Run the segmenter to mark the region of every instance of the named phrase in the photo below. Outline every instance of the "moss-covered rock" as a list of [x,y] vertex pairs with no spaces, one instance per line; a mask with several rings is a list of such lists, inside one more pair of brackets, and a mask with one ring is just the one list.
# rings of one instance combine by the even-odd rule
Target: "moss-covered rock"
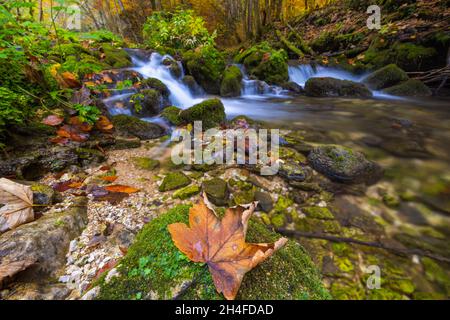
[[132,159],[135,166],[138,168],[145,170],[149,170],[149,171],[153,170],[159,166],[160,162],[157,160],[152,159],[147,157],[136,157]]
[[222,78],[222,74],[225,68],[225,62],[223,56],[218,50],[211,46],[207,46],[188,51],[183,54],[183,61],[189,74],[193,76],[198,84],[208,93],[213,94],[220,94],[220,83]]
[[326,220],[334,220],[334,216],[327,207],[320,207],[314,206],[316,207],[306,207],[302,208],[302,212],[304,212],[305,213],[307,217],[312,218]]
[[182,124],[184,122],[183,121],[180,116],[180,112],[183,110],[179,108],[174,106],[170,106],[165,108],[164,108],[161,114],[161,116],[172,124],[177,126]]
[[130,101],[132,105],[132,113],[140,117],[146,117],[153,116],[159,113],[163,105],[163,98],[161,94],[158,90],[154,89],[144,89],[135,94],[131,96]]
[[145,140],[157,138],[164,136],[167,130],[156,124],[147,122],[135,117],[121,114],[112,117],[112,121],[116,131],[121,135],[125,137],[136,137],[142,140]]
[[[194,263],[188,260],[174,245],[167,229],[167,225],[178,222],[188,223],[188,206],[178,206],[147,224],[137,236],[134,244],[130,247],[126,256],[122,259],[117,268],[119,275],[106,280],[104,276],[99,282],[100,292],[97,299],[113,300],[134,299],[170,299],[179,294],[182,287],[194,279],[198,279],[179,297],[183,299],[224,299],[216,291],[211,277],[204,264]],[[303,248],[293,241],[289,241],[284,247],[277,252],[273,256],[245,275],[236,299],[329,299],[330,295],[322,285],[319,274],[311,260]],[[278,234],[271,232],[261,223],[251,218],[248,229],[247,242],[271,242],[279,238]]]
[[161,80],[155,78],[151,78],[152,77],[142,80],[141,86],[145,88],[149,88],[157,90],[162,96],[166,98],[169,97],[170,93],[169,89],[167,87]]
[[173,77],[178,78],[180,78],[182,74],[182,70],[179,65],[177,61],[169,58],[165,58],[163,61],[163,63],[169,70]]
[[229,192],[227,184],[223,179],[218,178],[214,178],[203,182],[202,186],[203,190],[207,195],[209,200],[216,205],[221,206],[226,205],[229,196]]
[[346,147],[330,145],[328,146],[323,146],[313,149],[308,156],[308,160],[311,166],[317,171],[323,174],[332,180],[343,183],[365,183],[370,184],[374,183],[380,179],[383,171],[380,166],[373,162],[366,159],[363,154]]
[[408,80],[409,78],[405,71],[404,71],[394,64],[390,64],[372,73],[364,79],[364,83],[370,88],[374,90],[379,90],[387,88],[395,85],[401,82]]
[[163,180],[160,186],[159,187],[159,191],[162,192],[178,189],[186,186],[190,184],[191,183],[191,179],[181,172],[171,172],[166,175]]
[[311,78],[306,82],[305,87],[305,91],[306,95],[314,97],[333,97],[337,96],[348,97],[359,97],[364,98],[371,97],[372,95],[371,91],[363,84],[347,80],[341,80],[329,77],[321,77],[319,78]]
[[189,108],[184,110],[180,112],[180,117],[184,122],[188,123],[192,123],[195,121],[202,121],[202,126],[204,130],[215,127],[219,125],[224,122],[226,118],[224,106],[220,100],[216,98],[212,99],[206,100]]
[[189,90],[192,94],[197,95],[201,94],[203,91],[199,84],[196,81],[194,77],[190,75],[187,75],[183,77],[182,81],[185,86],[188,87]]
[[195,185],[190,185],[188,186],[187,186],[174,192],[172,196],[173,198],[178,199],[184,200],[200,193],[201,189],[199,186]]
[[243,190],[239,192],[235,193],[233,193],[232,205],[242,205],[252,203],[255,199],[255,191],[252,189],[248,190]]
[[387,94],[399,96],[407,96],[426,97],[431,96],[432,92],[421,80],[411,79],[391,87],[384,89],[383,92]]
[[132,65],[131,58],[127,52],[125,50],[117,48],[107,43],[105,43],[101,45],[101,51],[103,52],[104,56],[104,60],[106,63],[114,68],[124,68],[129,67]]
[[276,84],[281,85],[289,80],[288,72],[287,55],[284,50],[274,50],[268,43],[264,42],[248,49],[237,55],[234,60],[238,63],[243,63],[249,75],[253,76],[270,84]]
[[243,76],[241,70],[236,66],[232,65],[225,70],[221,84],[220,95],[224,97],[233,97],[240,96],[242,87],[242,80]]

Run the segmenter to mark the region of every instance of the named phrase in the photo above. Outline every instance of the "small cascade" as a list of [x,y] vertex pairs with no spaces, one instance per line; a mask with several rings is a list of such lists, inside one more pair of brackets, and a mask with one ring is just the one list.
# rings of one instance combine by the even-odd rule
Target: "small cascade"
[[335,68],[332,68],[320,66],[313,66],[308,64],[308,65],[289,66],[289,81],[295,82],[303,87],[307,81],[309,79],[313,77],[330,77],[342,80],[349,80],[357,82],[360,82],[365,76],[355,75],[349,72]]
[[[175,60],[171,56],[167,55],[163,56],[157,53],[152,53],[148,62],[141,61],[134,57],[133,60],[136,66],[134,69],[145,77],[150,78],[150,77],[158,79],[164,83],[168,88],[170,92],[170,97],[169,97],[171,104],[184,109],[202,101],[203,99],[194,97],[187,86],[181,81],[182,76],[178,79],[172,75],[168,66],[164,65],[163,63],[165,59]],[[180,68],[182,71],[183,69],[180,63]],[[184,74],[183,70],[182,74]]]
[[272,86],[263,81],[250,79],[246,71],[244,66],[240,64],[236,64],[237,67],[239,67],[243,75],[241,96],[246,97],[254,97],[264,95],[280,95],[283,90],[281,87],[276,86]]

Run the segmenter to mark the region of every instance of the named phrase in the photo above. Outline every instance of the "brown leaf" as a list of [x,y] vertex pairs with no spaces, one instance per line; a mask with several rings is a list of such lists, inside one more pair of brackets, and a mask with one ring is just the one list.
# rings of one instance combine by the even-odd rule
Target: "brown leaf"
[[116,176],[101,176],[103,177],[99,177],[103,180],[109,182],[113,182],[119,178]]
[[86,133],[91,131],[93,127],[94,126],[90,125],[86,122],[82,122],[78,116],[74,116],[70,118],[69,123],[76,128],[81,131]]
[[70,189],[77,189],[82,186],[82,182],[81,182],[69,180],[67,181],[59,182],[53,185],[52,188],[57,191],[60,192],[64,192]]
[[129,186],[121,185],[112,185],[110,186],[106,186],[104,187],[106,191],[113,192],[125,193],[129,194],[134,193],[139,191],[140,190]]
[[72,72],[64,71],[66,72],[61,73],[61,77],[64,83],[64,86],[67,88],[77,88],[81,87],[81,83],[78,80],[75,74],[71,73]]
[[5,204],[0,209],[0,233],[1,233],[19,226],[20,225],[34,220],[33,201],[33,193],[30,186],[23,185],[4,178],[0,178],[0,204]]
[[274,243],[264,243],[254,244],[245,242],[248,222],[256,206],[256,203],[251,204],[248,209],[240,206],[227,209],[224,217],[221,221],[210,208],[206,206],[207,201],[206,197],[190,209],[189,220],[190,227],[183,223],[176,223],[169,225],[168,229],[177,248],[193,261],[207,263],[217,291],[224,294],[225,298],[231,300],[235,298],[246,272],[251,270],[270,256],[287,242],[287,238],[281,238]]
[[60,128],[56,132],[59,137],[68,138],[74,141],[80,142],[84,142],[88,139],[89,135],[80,131],[79,128],[71,125],[65,125]]
[[43,118],[42,123],[51,126],[57,126],[61,124],[64,120],[64,118],[58,115],[48,115],[44,120]]
[[113,128],[113,124],[111,122],[107,117],[102,115],[103,116],[100,116],[95,125],[98,130],[105,133],[109,133],[111,132]]

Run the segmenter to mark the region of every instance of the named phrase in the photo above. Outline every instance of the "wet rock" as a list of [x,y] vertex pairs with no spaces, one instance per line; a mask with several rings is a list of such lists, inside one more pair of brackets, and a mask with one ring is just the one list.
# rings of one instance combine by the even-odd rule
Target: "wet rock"
[[229,193],[227,183],[222,179],[218,178],[214,178],[203,182],[202,187],[208,198],[212,203],[219,206],[223,206],[227,204]]
[[[54,189],[49,186],[43,184],[37,183],[31,183],[31,189],[33,192],[33,204],[36,204],[42,206],[50,206],[55,203],[56,203],[58,199],[59,201],[57,193]],[[39,206],[33,209],[36,210],[34,211],[39,210]],[[45,207],[40,207],[43,208]]]
[[159,191],[162,192],[178,189],[186,186],[190,184],[191,183],[191,179],[181,172],[171,172],[166,175],[163,180],[160,186],[159,187]]
[[149,117],[157,115],[161,110],[163,108],[164,102],[163,98],[159,91],[155,89],[146,89],[138,92],[130,97],[130,107],[132,114],[133,114],[139,117]]
[[126,115],[117,115],[111,118],[116,131],[121,135],[125,137],[136,137],[142,140],[147,140],[161,137],[166,134],[166,129],[156,124],[152,123],[146,122],[135,117]]
[[266,192],[256,191],[254,194],[255,201],[258,201],[258,209],[268,213],[269,212],[273,209],[273,200],[270,194]]
[[323,174],[333,181],[344,183],[360,183],[373,184],[381,178],[383,172],[380,166],[373,162],[366,159],[364,155],[361,153],[342,146],[322,146],[312,150],[308,156],[308,160],[311,166],[317,171]]
[[182,70],[178,62],[175,60],[169,58],[165,58],[162,63],[168,68],[173,77],[178,78],[180,78],[182,75]]
[[405,96],[424,97],[432,96],[432,92],[421,80],[411,79],[391,87],[389,87],[383,90],[384,93],[397,96]]
[[255,199],[255,192],[252,188],[248,190],[244,190],[237,192],[233,193],[233,197],[231,201],[230,201],[232,206],[237,205],[243,205],[252,203]]
[[149,61],[151,56],[154,51],[153,50],[139,49],[127,49],[129,48],[125,49],[129,54],[131,56],[135,57],[139,60],[143,62],[145,62]]
[[160,93],[162,97],[167,98],[168,98],[170,94],[170,90],[167,87],[161,80],[154,78],[150,78],[152,77],[142,80],[141,84],[143,88],[156,90]]
[[147,170],[151,171],[158,167],[160,163],[158,160],[156,160],[146,157],[136,157],[132,159],[136,167],[141,168],[139,169]]
[[161,114],[161,117],[165,119],[171,123],[172,124],[177,126],[182,124],[183,122],[184,121],[180,118],[180,114],[182,110],[182,109],[179,108],[174,106],[170,106],[165,108],[164,108]]
[[295,82],[290,81],[292,82],[288,82],[284,84],[283,84],[282,88],[289,91],[290,92],[296,94],[304,94],[305,92],[304,88],[300,86],[300,85]]
[[370,88],[374,90],[379,90],[391,87],[401,82],[405,81],[409,79],[408,75],[401,69],[394,64],[390,64],[374,72],[364,79],[364,83]]
[[220,95],[224,97],[235,97],[240,96],[242,87],[242,83],[243,76],[241,71],[236,65],[232,65],[225,70],[221,84]]
[[55,276],[59,269],[65,265],[65,256],[69,248],[70,241],[81,233],[87,222],[87,199],[83,197],[75,198],[72,206],[61,212],[50,212],[39,219],[30,223],[22,225],[15,229],[7,232],[0,236],[0,264],[4,264],[9,262],[22,261],[28,259],[33,259],[36,263],[26,271],[28,278],[35,274],[38,279],[43,279],[43,275]]
[[305,166],[303,166],[298,162],[292,160],[288,160],[283,163],[281,163],[278,174],[289,181],[305,181],[307,178],[311,173],[309,168]]
[[325,220],[334,220],[334,216],[328,208],[315,206],[316,207],[306,207],[302,208],[302,212],[304,212],[308,218],[311,218]]
[[367,98],[372,96],[371,91],[363,84],[347,80],[341,80],[333,78],[327,77],[321,78],[311,78],[306,82],[305,87],[305,91],[306,95],[314,97],[334,97],[338,96],[347,97],[356,97]]
[[116,136],[115,138],[115,142],[111,147],[110,145],[110,149],[116,150],[120,150],[138,148],[141,146],[141,142],[139,138],[135,137],[133,138],[120,137]]
[[103,45],[102,43],[100,50],[103,52],[104,56],[104,62],[116,69],[130,67],[132,64],[131,59],[129,55],[125,50],[121,49],[119,49],[108,43],[104,43]]
[[106,157],[104,153],[97,149],[85,148],[76,148],[75,151],[78,156],[79,160],[82,164],[97,163],[101,163],[105,161]]
[[65,284],[55,283],[30,283],[27,282],[23,283],[18,283],[13,285],[10,289],[9,294],[1,298],[7,300],[63,300],[70,294],[70,290]]
[[190,185],[176,191],[174,193],[172,196],[174,199],[179,199],[184,200],[189,198],[200,193],[201,189],[199,186],[195,185]]
[[195,121],[202,121],[202,127],[204,130],[218,126],[222,123],[224,123],[226,119],[224,106],[220,100],[216,98],[212,99],[206,100],[187,109],[181,111],[180,118],[184,121],[188,123],[192,123]]
[[183,77],[182,81],[189,89],[191,93],[195,95],[199,95],[201,94],[203,90],[200,86],[196,81],[194,77],[189,75],[187,75]]

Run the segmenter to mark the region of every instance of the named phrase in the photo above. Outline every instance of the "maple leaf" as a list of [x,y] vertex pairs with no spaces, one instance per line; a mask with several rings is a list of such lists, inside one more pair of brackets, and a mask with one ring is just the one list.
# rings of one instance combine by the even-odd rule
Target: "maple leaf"
[[235,298],[243,279],[244,275],[269,257],[287,242],[287,238],[281,238],[274,243],[246,243],[246,234],[249,220],[256,206],[256,203],[251,204],[247,209],[241,206],[227,209],[224,217],[221,221],[207,205],[208,201],[206,197],[190,209],[189,218],[189,227],[183,223],[174,223],[167,227],[177,248],[187,256],[192,262],[202,262],[207,264],[217,291],[224,294],[225,298],[231,300]]
[[0,233],[19,226],[20,225],[34,220],[33,201],[33,193],[30,186],[22,185],[5,178],[0,178],[0,204],[5,204],[0,209]]

